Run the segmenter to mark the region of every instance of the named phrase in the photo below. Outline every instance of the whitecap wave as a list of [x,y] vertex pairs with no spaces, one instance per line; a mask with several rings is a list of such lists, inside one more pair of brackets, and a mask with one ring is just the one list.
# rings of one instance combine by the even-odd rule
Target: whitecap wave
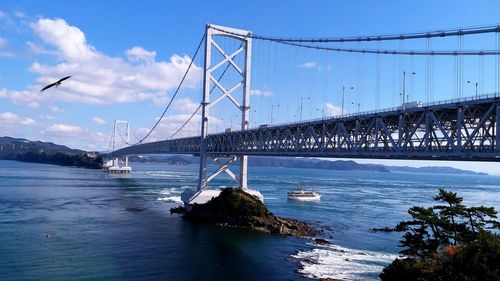
[[161,197],[156,200],[172,203],[184,204],[183,203],[183,201],[182,201],[180,196],[171,196],[167,197]]
[[158,192],[160,194],[164,196],[173,195],[178,195],[182,193],[185,189],[190,188],[190,186],[183,186],[179,187],[176,187],[164,188]]
[[307,251],[303,251],[291,256],[299,260],[301,267],[298,272],[306,277],[319,279],[322,278],[331,278],[337,280],[379,280],[378,276],[384,267],[398,257],[397,255],[388,253],[368,251],[352,249],[334,245],[328,245],[317,248]]
[[161,171],[146,171],[145,174],[151,176],[160,177],[179,178],[184,178],[186,175],[182,173],[169,171],[163,171],[159,170]]
[[161,190],[160,189],[159,194],[166,196],[175,194],[179,194],[181,193],[181,189],[177,188],[165,188]]

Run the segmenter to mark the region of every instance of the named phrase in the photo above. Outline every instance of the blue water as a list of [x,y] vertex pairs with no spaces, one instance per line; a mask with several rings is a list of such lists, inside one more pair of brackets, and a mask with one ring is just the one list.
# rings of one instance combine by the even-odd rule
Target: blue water
[[[317,170],[249,167],[250,186],[261,191],[268,207],[275,214],[307,221],[325,231],[324,236],[334,243],[328,246],[315,245],[310,239],[285,238],[189,223],[178,216],[169,214],[169,208],[177,206],[182,190],[196,186],[197,165],[175,166],[159,164],[133,164],[134,172],[129,176],[107,174],[102,171],[7,161],[0,161],[0,280],[304,280],[304,276],[311,278],[328,277],[349,280],[376,280],[381,268],[397,256],[399,234],[371,233],[369,228],[393,225],[407,217],[406,210],[413,205],[432,205],[431,198],[440,187],[455,191],[465,198],[465,204],[483,204],[500,209],[500,177],[486,176],[462,176]],[[322,196],[320,203],[300,203],[286,200],[286,192],[303,185],[315,187]],[[234,186],[230,180],[219,179],[212,186]]]

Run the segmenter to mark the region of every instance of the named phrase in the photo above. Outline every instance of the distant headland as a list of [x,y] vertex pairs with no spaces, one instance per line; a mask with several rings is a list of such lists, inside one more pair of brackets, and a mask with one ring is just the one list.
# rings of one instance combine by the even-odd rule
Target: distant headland
[[82,151],[83,150],[72,149],[65,146],[55,144],[50,142],[32,141],[20,138],[4,137],[0,137],[0,160],[12,160],[24,162],[51,164],[63,166],[70,166],[94,169],[98,169],[102,168],[102,159],[99,153]]
[[[24,162],[42,163],[59,165],[64,166],[71,166],[98,169],[102,168],[102,159],[99,152],[87,152],[82,150],[72,149],[62,145],[58,145],[51,142],[32,141],[20,138],[4,137],[0,137],[0,160],[12,160]],[[483,173],[449,167],[438,166],[422,167],[391,166],[371,164],[361,164],[351,160],[339,160],[333,161],[314,158],[307,158],[250,156],[248,162],[250,166],[294,168],[357,171],[380,172],[400,172],[434,174],[439,174],[488,175]],[[164,163],[172,165],[181,165],[198,164],[199,160],[197,157],[176,155],[135,155],[130,157],[130,162],[149,162]]]

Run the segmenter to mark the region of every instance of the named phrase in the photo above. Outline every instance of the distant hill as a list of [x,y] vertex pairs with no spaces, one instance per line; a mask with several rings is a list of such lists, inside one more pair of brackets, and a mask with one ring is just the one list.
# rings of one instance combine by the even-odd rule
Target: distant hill
[[486,173],[475,172],[467,170],[463,170],[451,167],[435,166],[422,167],[416,168],[417,167],[397,166],[383,166],[386,167],[389,171],[398,172],[406,172],[419,173],[442,174],[454,174],[477,175],[489,175]]
[[[359,171],[394,172],[424,173],[431,174],[453,174],[476,175],[488,175],[485,173],[481,173],[449,167],[435,166],[417,168],[404,166],[388,166],[376,164],[360,164],[351,160],[339,160],[335,161],[309,158],[275,157],[257,157],[249,156],[248,161],[249,165],[253,166],[270,167],[305,168],[335,170]],[[198,164],[199,160],[197,157],[176,155],[144,155],[140,156],[134,156],[129,159],[133,162],[156,162],[167,163],[173,165],[179,165]]]
[[171,155],[167,156],[157,155],[134,155],[129,157],[129,161],[134,162],[150,162],[165,163],[171,165],[185,165],[197,163],[200,161],[195,161],[194,157],[187,156]]
[[102,168],[102,160],[98,153],[90,153],[80,150],[68,148],[68,146],[58,145],[51,142],[31,141],[22,138],[0,137],[0,160],[12,160],[24,162],[42,163],[66,166],[72,166],[88,168]]
[[[390,172],[383,167],[379,167],[361,164],[351,161],[331,161],[308,158],[275,157],[252,157],[248,157],[248,164],[252,166],[271,167],[303,168],[336,170],[350,170],[367,171]],[[197,157],[176,155],[171,156],[163,155],[142,155],[140,156],[133,156],[129,158],[130,161],[143,162],[158,162],[176,165],[198,164],[199,160]]]
[[[98,153],[90,153],[82,150],[72,149],[62,145],[58,145],[51,142],[31,141],[22,138],[0,137],[0,160],[13,160],[27,162],[42,163],[90,168],[102,168],[102,160]],[[378,165],[374,164],[360,164],[351,160],[340,160],[334,161],[311,158],[273,157],[256,157],[250,156],[248,160],[249,165],[253,166],[270,167],[303,168],[333,170],[356,171],[395,172],[401,172],[441,174],[454,174],[487,175],[487,174],[447,167],[420,167],[422,168]],[[170,155],[138,155],[129,157],[130,162],[153,162],[166,163],[172,165],[182,165],[195,164],[199,163],[199,158],[192,156]]]
[[361,171],[389,172],[385,167],[381,166],[373,166],[362,164],[357,163],[351,160],[339,160],[335,161],[323,160],[311,158],[295,158],[273,157],[249,157],[248,163],[253,166],[274,167],[299,168],[324,169],[329,170],[338,170]]

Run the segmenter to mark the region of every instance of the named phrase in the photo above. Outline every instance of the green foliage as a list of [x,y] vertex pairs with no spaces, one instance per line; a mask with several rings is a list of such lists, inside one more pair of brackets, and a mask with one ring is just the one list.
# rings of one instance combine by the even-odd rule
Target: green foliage
[[9,160],[14,160],[24,162],[43,163],[48,164],[52,164],[64,166],[68,166],[81,167],[93,169],[98,169],[102,168],[102,158],[99,156],[91,156],[85,153],[79,154],[69,154],[58,152],[51,154],[44,152],[28,152],[21,154],[17,154]]
[[463,199],[455,193],[440,189],[438,194],[432,198],[439,204],[429,208],[416,206],[409,208],[408,213],[412,216],[411,220],[401,222],[393,228],[383,228],[377,230],[384,231],[393,231],[404,232],[403,237],[399,245],[405,249],[399,252],[407,258],[397,259],[383,270],[381,274],[382,280],[500,280],[500,237],[496,234],[490,232],[491,229],[500,229],[500,223],[494,220],[497,214],[494,208],[481,206],[477,207],[468,207],[463,204]]
[[457,247],[456,251],[450,253],[445,251],[436,256],[430,260],[424,260],[412,258],[398,259],[395,260],[383,270],[380,276],[383,281],[390,281],[403,280],[412,281],[423,280],[427,281],[450,280],[485,281],[495,281],[500,280],[500,236],[485,232],[482,232],[475,241]]
[[408,281],[415,281],[426,280],[425,275],[423,262],[419,260],[411,258],[407,258],[403,259],[398,259],[394,260],[391,264],[384,268],[381,274],[380,273],[380,278],[385,281],[399,281],[403,280]]

